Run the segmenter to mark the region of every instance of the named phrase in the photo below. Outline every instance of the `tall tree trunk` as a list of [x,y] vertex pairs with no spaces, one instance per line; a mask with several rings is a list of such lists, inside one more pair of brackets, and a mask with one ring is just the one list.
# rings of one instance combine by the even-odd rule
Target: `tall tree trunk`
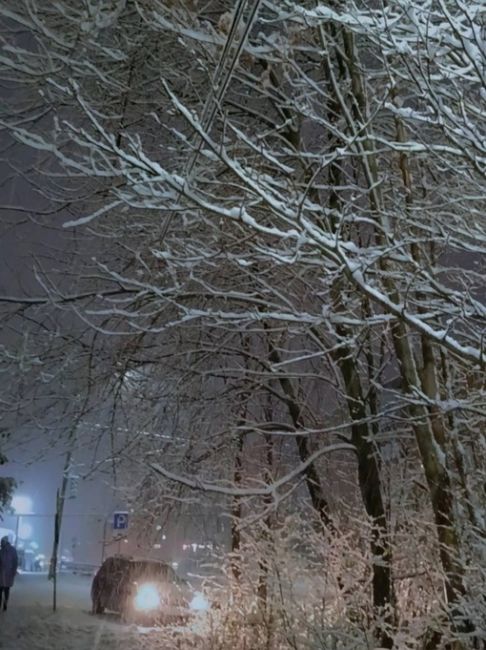
[[[371,403],[368,410],[364,397],[358,363],[349,347],[341,344],[336,350],[333,356],[339,367],[345,388],[348,410],[352,421],[351,430],[352,441],[355,447],[358,463],[358,480],[362,501],[372,526],[371,541],[373,604],[374,619],[378,622],[384,619],[385,625],[380,627],[378,634],[381,647],[392,648],[393,640],[391,633],[395,623],[393,611],[395,602],[392,575],[392,551],[385,506],[383,499],[380,470],[376,449],[373,444],[373,431],[366,421],[369,413],[373,413],[376,405]],[[338,188],[345,185],[341,165],[330,163],[328,173],[330,191],[329,198],[329,207],[336,216],[343,208],[341,194]],[[334,77],[329,58],[324,58],[324,66],[330,98],[328,117],[330,123],[335,122],[340,114],[340,104],[333,81]],[[346,310],[341,298],[342,283],[339,279],[332,287],[331,294],[334,309],[338,312]],[[342,56],[336,47],[334,52],[338,66],[339,78],[344,78],[346,67]],[[342,341],[346,340],[352,334],[342,325],[337,325],[336,332]],[[331,25],[328,29],[329,35],[334,42],[337,34],[335,27]],[[330,224],[331,231],[335,232],[338,226],[336,217]],[[335,140],[331,145],[331,150],[342,146],[342,142]],[[373,355],[369,339],[368,363]],[[370,391],[369,402],[373,395]]]
[[[262,539],[263,545],[263,554],[260,555],[259,562],[259,575],[257,593],[261,609],[265,613],[268,608],[268,592],[269,562],[269,547],[272,541],[271,537],[272,519],[270,512],[267,513],[262,523],[263,525]],[[272,479],[273,455],[273,439],[271,435],[265,435],[266,465],[264,473],[264,478],[266,483],[270,483]],[[271,506],[272,497],[270,495],[264,498],[264,504],[267,509]]]
[[[328,529],[332,529],[332,521],[330,515],[328,502],[324,495],[324,488],[316,467],[314,463],[310,463],[305,469],[304,474],[306,484],[314,510],[318,514],[323,525]],[[296,429],[301,428],[304,424],[301,407],[296,396],[294,387],[290,379],[279,374],[278,380],[285,396],[285,400],[292,423]],[[311,455],[308,438],[303,435],[297,435],[295,439],[299,455],[301,462],[306,462]],[[280,363],[281,359],[280,354],[271,341],[269,335],[267,337],[269,352],[268,358],[271,363]]]
[[[456,515],[448,459],[450,443],[445,420],[437,403],[440,398],[440,385],[437,369],[438,364],[433,345],[426,335],[421,335],[422,367],[417,378],[412,379],[413,367],[403,373],[407,387],[418,388],[417,379],[420,379],[420,385],[424,394],[429,398],[430,404],[422,409],[421,418],[428,414],[428,419],[415,427],[415,435],[421,439],[424,451],[434,441],[437,461],[430,467],[428,477],[426,472],[426,476],[429,487],[434,486],[431,495],[435,519],[438,530],[441,558],[445,571],[447,599],[454,609],[455,604],[465,593],[463,574],[464,570],[460,561],[460,542],[457,531]],[[407,212],[411,209],[413,202],[413,178],[408,156],[402,152],[399,156],[399,166],[405,191],[405,203]],[[407,328],[403,327],[394,329],[395,349],[401,349],[401,362],[413,366],[413,351],[407,349],[406,345],[399,343],[398,339]],[[402,121],[396,117],[396,140],[405,144],[407,134]],[[414,260],[420,266],[423,256],[417,243],[411,243],[411,253]],[[459,630],[469,633],[475,629],[469,621],[461,622],[456,626]],[[405,360],[412,352],[412,360]],[[459,462],[459,478],[461,478],[461,466]],[[417,292],[418,299],[423,297]],[[432,433],[433,440],[429,440]],[[426,453],[430,456],[430,450]]]
[[[460,560],[459,541],[455,527],[455,517],[450,478],[446,462],[445,451],[436,439],[431,424],[430,415],[426,407],[413,402],[409,407],[412,417],[413,426],[429,490],[440,546],[440,555],[445,574],[446,591],[449,604],[454,604],[465,592],[463,581],[463,568]],[[414,388],[420,392],[421,384],[406,325],[398,321],[393,326],[393,341],[400,367],[406,393],[412,393]]]
[[[241,577],[241,530],[242,508],[242,501],[240,496],[233,496],[231,512],[232,517],[231,522],[231,568],[234,579],[238,583]],[[236,447],[234,460],[233,481],[235,486],[240,487],[242,479],[242,457],[244,446],[244,434],[238,431],[237,434]]]
[[[371,542],[373,603],[374,617],[378,623],[382,618],[386,624],[379,629],[379,641],[382,647],[393,648],[393,638],[391,632],[394,625],[394,595],[392,575],[392,549],[382,491],[382,485],[377,451],[373,443],[373,434],[367,422],[368,412],[365,401],[358,367],[351,350],[346,345],[340,345],[334,355],[342,376],[345,387],[348,409],[352,420],[351,429],[352,442],[355,447],[358,463],[358,475],[360,492],[365,509],[372,525]],[[343,326],[337,326],[337,334],[344,339],[349,334]]]
[[[460,546],[457,533],[450,479],[446,463],[445,451],[437,442],[431,425],[430,414],[425,406],[412,402],[409,408],[412,416],[412,425],[424,470],[430,496],[440,548],[441,563],[444,571],[447,600],[454,611],[458,602],[465,592],[460,554]],[[367,111],[364,82],[361,75],[353,36],[349,31],[343,30],[343,39],[347,65],[350,77],[352,90],[352,110],[351,115],[346,106],[342,106],[343,113],[347,116],[349,128],[354,135],[361,134],[360,140],[357,146],[357,152],[369,190],[369,201],[371,210],[381,227],[376,234],[378,243],[385,244],[384,238],[390,230],[385,215],[380,187],[376,157],[372,143],[369,137],[367,123]],[[412,345],[412,338],[405,323],[398,319],[392,324],[392,338],[402,377],[405,394],[422,388],[415,360]],[[389,296],[396,304],[400,304],[401,297],[389,272],[387,261],[380,260],[383,275],[383,283]]]
[[[259,575],[257,593],[260,607],[263,613],[266,613],[268,608],[268,586],[270,546],[272,541],[271,537],[272,517],[270,510],[272,502],[272,496],[268,495],[262,500],[267,511],[266,515],[262,523],[263,527],[262,535],[263,551],[260,555],[259,562]],[[264,456],[263,479],[266,484],[270,484],[273,479],[274,451],[274,441],[272,435],[265,434],[264,439],[264,447],[265,451]],[[266,395],[266,401],[263,408],[266,423],[272,423],[274,415],[272,400],[272,395],[269,390]]]

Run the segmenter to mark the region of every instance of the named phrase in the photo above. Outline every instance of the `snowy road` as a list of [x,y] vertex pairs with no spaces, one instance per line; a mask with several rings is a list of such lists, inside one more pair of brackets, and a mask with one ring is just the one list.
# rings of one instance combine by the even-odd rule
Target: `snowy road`
[[[12,590],[11,599],[11,605],[14,609],[34,606],[43,607],[52,607],[52,582],[48,581],[46,574],[24,574],[17,575],[15,586]],[[91,605],[90,596],[91,577],[78,576],[70,574],[63,574],[58,577],[58,602],[61,607],[74,608],[89,611]]]
[[[0,650],[175,650],[188,645],[181,646],[181,633],[168,630],[143,629],[136,626],[123,625],[113,616],[94,617],[90,613],[90,578],[68,575],[60,576],[58,596],[58,612],[52,613],[52,586],[45,575],[29,575],[25,574],[17,577],[12,593],[8,612],[0,612]],[[195,648],[198,640],[193,639]]]

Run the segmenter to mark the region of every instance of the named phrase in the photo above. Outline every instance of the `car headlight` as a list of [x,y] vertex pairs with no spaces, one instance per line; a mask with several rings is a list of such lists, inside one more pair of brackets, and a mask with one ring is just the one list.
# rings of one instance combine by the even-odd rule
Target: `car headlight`
[[196,592],[193,597],[190,603],[190,609],[194,611],[206,611],[210,608],[209,602],[202,593]]
[[159,608],[161,603],[161,599],[159,591],[155,584],[147,583],[138,586],[134,601],[134,607],[136,611],[151,611]]

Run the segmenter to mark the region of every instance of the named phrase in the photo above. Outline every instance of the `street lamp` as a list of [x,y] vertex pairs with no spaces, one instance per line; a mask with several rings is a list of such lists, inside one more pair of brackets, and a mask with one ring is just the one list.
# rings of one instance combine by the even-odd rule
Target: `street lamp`
[[11,504],[12,509],[17,517],[16,531],[15,536],[15,544],[18,544],[20,536],[27,540],[32,534],[32,527],[28,524],[21,524],[21,516],[33,514],[33,501],[28,495],[14,495]]
[[33,514],[33,503],[32,499],[28,496],[24,495],[15,495],[12,499],[11,506],[17,516],[28,515]]

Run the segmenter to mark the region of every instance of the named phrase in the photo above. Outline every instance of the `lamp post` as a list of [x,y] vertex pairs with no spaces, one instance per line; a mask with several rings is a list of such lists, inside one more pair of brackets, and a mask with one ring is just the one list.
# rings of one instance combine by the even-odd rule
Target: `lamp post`
[[65,458],[60,489],[56,491],[56,506],[54,524],[54,531],[53,546],[48,577],[48,579],[53,581],[53,611],[57,610],[57,581],[58,559],[62,520],[67,488],[68,488],[72,461],[75,448],[77,429],[82,415],[81,411],[73,423],[68,435],[68,446]]
[[16,524],[15,539],[15,545],[17,548],[19,539],[20,524],[20,520],[21,518],[19,514],[17,514]]
[[103,524],[103,528],[101,550],[101,566],[103,563],[105,558],[106,544],[106,531],[108,519],[108,516],[105,516]]

